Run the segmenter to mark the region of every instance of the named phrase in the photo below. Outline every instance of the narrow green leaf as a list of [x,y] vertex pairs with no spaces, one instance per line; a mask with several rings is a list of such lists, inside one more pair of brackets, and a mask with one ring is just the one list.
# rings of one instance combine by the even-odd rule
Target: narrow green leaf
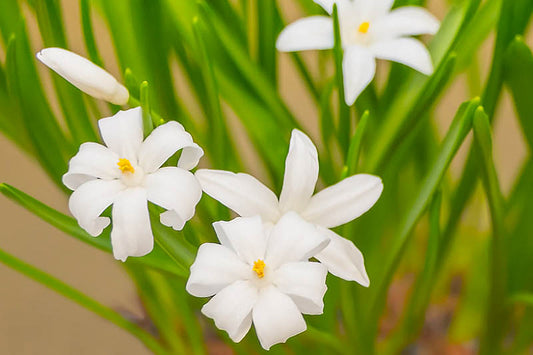
[[[69,235],[81,241],[106,252],[111,252],[112,250],[110,239],[110,233],[108,228],[101,236],[96,238],[92,237],[79,227],[78,223],[72,218],[67,216],[9,185],[5,184],[0,184],[0,192],[7,197],[48,223]],[[151,267],[183,277],[187,277],[188,273],[184,268],[180,268],[174,263],[163,253],[161,249],[156,247],[151,253],[146,256],[138,258],[134,257],[128,259],[126,263],[135,263]]]
[[508,48],[505,56],[504,65],[505,79],[507,84],[511,90],[515,106],[523,133],[529,145],[531,151],[533,151],[533,102],[531,93],[533,92],[533,55],[531,51],[525,43],[523,37],[517,36]]
[[425,314],[430,301],[431,294],[437,279],[436,271],[440,241],[440,219],[442,199],[442,194],[439,190],[435,195],[429,207],[429,222],[430,224],[424,265],[415,283],[412,294],[410,298],[401,321],[387,341],[385,347],[384,354],[394,354],[401,353],[404,348],[414,339],[421,329],[425,320]]
[[346,105],[345,98],[343,71],[343,52],[341,35],[337,4],[334,4],[332,16],[333,18],[335,43],[333,51],[335,66],[335,75],[338,92],[339,118],[338,122],[338,139],[343,152],[346,153],[348,149],[351,132],[350,107]]
[[4,45],[6,49],[10,38],[12,34],[16,33],[22,17],[21,9],[19,5],[19,1],[15,0],[4,0],[0,2],[0,31]]
[[479,105],[479,99],[477,98],[461,105],[447,134],[441,147],[440,151],[427,175],[421,184],[419,191],[410,207],[406,209],[407,213],[403,219],[398,234],[390,248],[391,252],[384,264],[382,276],[376,289],[376,296],[370,310],[370,324],[376,332],[377,321],[382,309],[390,283],[412,234],[412,232],[418,221],[425,211],[440,183],[451,161],[464,140],[471,129],[473,117],[476,110]]
[[67,170],[67,157],[71,155],[75,148],[66,138],[53,114],[42,89],[35,65],[35,60],[29,44],[24,21],[21,21],[17,36],[10,40],[6,57],[6,70],[11,99],[16,102],[22,115],[23,121],[33,146],[37,158],[46,171],[58,186],[63,187],[60,180],[61,175]]
[[120,327],[130,333],[142,342],[145,346],[156,354],[161,355],[165,355],[169,353],[157,342],[154,337],[136,324],[128,320],[117,312],[105,306],[83,293],[48,274],[24,262],[0,249],[0,262],[54,291],[68,299],[72,300],[81,306]]
[[95,40],[93,27],[92,23],[91,8],[91,0],[80,0],[80,8],[82,27],[84,41],[87,52],[90,60],[98,66],[103,67],[104,65],[103,61],[101,57]]
[[500,354],[500,343],[506,331],[505,327],[502,326],[507,318],[505,307],[506,269],[504,242],[505,234],[504,221],[503,200],[492,156],[492,140],[489,119],[481,106],[476,111],[473,123],[476,146],[482,161],[482,172],[486,194],[488,198],[492,223],[492,238],[490,246],[490,287],[488,307],[486,315],[485,330],[481,340],[480,352],[486,354]]
[[213,160],[214,167],[222,168],[226,167],[226,163],[228,160],[227,150],[229,143],[227,129],[221,106],[217,81],[216,82],[214,67],[204,39],[207,35],[205,28],[201,26],[198,18],[193,19],[193,28],[198,44],[199,50],[201,54],[204,69],[203,74],[203,78],[205,83],[206,93],[205,91],[208,121],[210,125],[209,131],[214,161]]
[[357,127],[355,133],[351,139],[345,165],[348,168],[346,176],[350,176],[354,174],[357,170],[364,134],[365,134],[368,120],[370,114],[367,110],[361,118]]
[[277,35],[280,31],[282,26],[277,7],[276,1],[257,1],[257,8],[258,32],[257,42],[258,48],[258,61],[263,70],[275,87],[277,83],[277,70],[276,51],[275,44]]
[[149,85],[147,81],[143,81],[140,86],[140,102],[142,111],[143,125],[144,136],[147,137],[153,130],[155,124],[157,127],[157,122],[154,122],[153,119],[151,109],[149,93]]

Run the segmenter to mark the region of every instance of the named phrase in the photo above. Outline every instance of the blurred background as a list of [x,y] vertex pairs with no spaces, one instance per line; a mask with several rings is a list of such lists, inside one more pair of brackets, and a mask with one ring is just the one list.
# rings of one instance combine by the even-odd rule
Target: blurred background
[[[124,331],[66,299],[0,264],[0,354],[92,354],[96,353],[115,354],[144,354],[148,352],[141,343]],[[109,255],[87,246],[63,234],[2,196],[0,200],[0,222],[3,226],[0,241],[3,249],[54,275],[86,293],[90,296],[130,317],[142,321],[143,311],[132,284],[120,264]],[[0,182],[7,182],[61,211],[68,213],[67,199],[48,178],[36,162],[27,157],[4,137],[0,135]],[[526,153],[524,141],[516,122],[511,101],[506,93],[496,116],[494,154],[504,193],[508,192],[510,185]],[[280,55],[280,89],[289,106],[312,136],[317,137],[317,114],[314,103],[303,94],[304,88],[287,55]],[[431,333],[432,317],[439,317],[439,311],[430,309],[427,316],[427,328],[423,331],[421,341],[427,341],[431,354],[469,354],[469,345],[458,340],[442,338]],[[437,115],[442,132],[446,130],[459,104],[468,98],[465,76],[461,76],[440,102]],[[65,17],[70,48],[77,53],[85,54],[80,25],[78,1],[62,0],[62,4]],[[114,56],[107,28],[97,13],[93,17],[97,40],[107,69],[117,77],[121,77]],[[402,295],[410,283],[408,276],[394,282],[389,303],[389,312],[402,306]],[[488,229],[489,223],[487,211],[467,211],[463,218],[463,224],[479,229]],[[32,36],[32,47],[36,53],[42,46],[35,18],[27,7],[25,11]],[[492,53],[493,35],[484,45],[480,53],[482,73],[486,73]],[[301,16],[296,5],[290,0],[283,0],[283,6],[287,19],[291,21]],[[446,9],[446,0],[431,0],[429,9],[441,19]],[[457,300],[452,293],[443,307],[450,311],[457,306]],[[466,151],[464,146],[452,166],[459,167]],[[38,67],[46,79],[51,75],[43,66]],[[533,45],[533,33],[529,33],[528,43]],[[0,58],[4,58],[5,49],[0,46]],[[377,72],[385,73],[388,67],[382,66]],[[175,81],[179,86],[179,74],[176,70]]]

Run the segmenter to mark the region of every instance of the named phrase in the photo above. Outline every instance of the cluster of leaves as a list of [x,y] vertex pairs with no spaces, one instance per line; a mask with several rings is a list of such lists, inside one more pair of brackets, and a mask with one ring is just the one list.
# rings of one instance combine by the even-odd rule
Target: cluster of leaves
[[[452,276],[447,268],[456,236],[462,236],[465,252],[483,256],[487,262],[469,271],[475,287],[466,286],[456,322],[480,309],[477,326],[470,320],[463,338],[479,338],[482,353],[500,353],[504,338],[512,333],[511,350],[519,351],[533,342],[533,282],[529,270],[533,270],[533,222],[528,212],[533,209],[533,102],[533,55],[521,36],[527,28],[533,8],[532,0],[459,0],[450,5],[438,35],[429,43],[436,70],[429,78],[399,65],[392,65],[383,89],[370,85],[352,109],[343,103],[340,46],[317,57],[319,73],[310,70],[310,59],[291,53],[293,65],[320,113],[321,180],[328,185],[358,171],[382,176],[386,189],[376,209],[344,228],[342,235],[352,239],[363,252],[372,284],[369,289],[330,278],[324,317],[309,320],[310,328],[305,334],[271,350],[276,353],[307,351],[312,348],[315,353],[396,353],[417,339],[438,280],[448,282]],[[152,116],[179,120],[205,150],[209,167],[246,172],[239,141],[229,122],[238,117],[275,192],[280,188],[290,131],[301,126],[278,91],[278,55],[275,50],[275,38],[286,22],[277,1],[80,0],[82,27],[87,55],[94,63],[103,64],[93,29],[92,15],[105,19],[132,103],[139,102]],[[54,92],[44,92],[22,9],[26,5],[35,14],[44,46],[68,47],[60,0],[3,0],[0,4],[0,35],[6,55],[0,66],[0,131],[36,160],[59,187],[69,159],[82,142],[97,140],[95,121],[109,112],[58,77],[52,76]],[[185,293],[184,284],[198,244],[215,239],[209,223],[230,218],[227,211],[205,196],[197,211],[197,217],[179,234],[152,220],[156,244],[154,252],[142,258],[129,258],[125,265],[158,332],[157,337],[71,287],[0,250],[0,261],[49,287],[131,332],[155,353],[206,353],[205,332],[196,315],[200,303]],[[492,158],[491,123],[504,85],[512,92],[518,120],[528,146],[528,156],[508,196],[503,197]],[[496,33],[492,62],[486,83],[471,86],[472,98],[461,106],[442,141],[436,133],[433,110],[450,84],[464,71],[479,82],[476,53],[493,29]],[[104,251],[110,252],[109,230],[95,240],[84,232],[72,217],[66,216],[11,186],[2,183],[0,192],[67,234]],[[418,276],[396,327],[382,338],[378,322],[384,313],[388,289],[412,250],[423,256],[409,263]],[[491,215],[491,233],[477,246],[460,232],[461,217],[481,179]],[[472,130],[475,139],[459,180],[453,184],[448,177],[450,163]],[[240,344],[232,344],[223,333],[217,334],[239,353],[251,353],[260,347],[251,335]],[[321,10],[310,0],[294,0],[307,15]],[[177,64],[188,89],[179,91],[173,80]],[[397,0],[395,5],[423,5],[423,0]],[[53,95],[59,103],[60,115],[56,115],[49,105]],[[427,216],[428,227],[415,230]],[[335,68],[335,75],[326,75],[329,64]]]

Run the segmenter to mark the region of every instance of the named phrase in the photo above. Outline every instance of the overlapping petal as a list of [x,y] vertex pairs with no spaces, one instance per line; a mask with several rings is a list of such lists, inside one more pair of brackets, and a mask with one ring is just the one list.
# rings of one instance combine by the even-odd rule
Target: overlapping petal
[[284,215],[272,229],[268,239],[265,262],[269,267],[275,269],[285,263],[291,262],[304,261],[310,258],[324,248],[328,244],[328,239],[312,224],[302,219],[296,212],[289,212]]
[[266,246],[266,237],[261,218],[258,215],[253,217],[239,217],[227,222],[222,221],[213,223],[213,226],[222,245],[234,251],[242,260],[246,261],[249,265],[253,265],[256,260],[264,258]]
[[237,213],[239,215],[243,217],[249,217],[257,215],[261,216],[264,222],[275,222],[279,218],[278,201],[273,192],[256,179],[250,175],[241,173],[237,174],[231,172],[216,170],[200,169],[195,174],[199,181],[204,192]]
[[245,279],[250,273],[250,268],[230,249],[222,245],[210,243],[205,243],[200,246],[197,256],[191,268],[191,273],[186,286],[186,290],[191,294],[197,297],[207,297],[212,296],[236,281]]
[[322,314],[324,305],[323,298],[327,289],[325,282],[327,274],[327,269],[324,265],[314,262],[295,262],[285,264],[276,270],[273,282],[282,293],[289,295],[302,313],[315,315]]
[[302,214],[304,218],[318,225],[328,228],[333,228],[351,221],[357,218],[371,208],[379,198],[383,189],[383,185],[380,178],[372,175],[364,174],[359,174],[347,178],[338,183],[323,190],[313,196],[310,202]]
[[408,66],[424,74],[429,75],[433,73],[433,66],[430,54],[426,47],[418,40],[411,38],[399,38],[378,42],[373,44],[370,49],[376,58],[397,62]]
[[104,229],[109,225],[110,221],[108,217],[99,217],[105,209],[111,205],[117,196],[125,187],[117,180],[108,181],[97,179],[85,183],[78,187],[72,194],[69,200],[69,208],[72,214],[76,219],[81,227],[91,235],[96,236],[100,235]]
[[100,119],[98,123],[102,138],[108,148],[115,152],[121,158],[125,158],[131,161],[132,163],[137,162],[138,151],[143,141],[143,131],[142,112],[140,107],[120,112],[111,117]]
[[372,29],[375,36],[381,40],[408,36],[412,36],[426,34],[434,35],[438,31],[440,24],[438,20],[429,12],[424,8],[412,6],[406,6],[394,10],[374,23]]
[[190,134],[186,132],[182,125],[175,121],[171,121],[154,129],[150,135],[145,139],[140,148],[139,153],[139,163],[143,168],[145,172],[150,173],[155,171],[159,168],[173,155],[179,150],[183,149],[178,166],[188,170],[195,167],[198,163],[199,159],[203,156],[203,151],[198,145],[194,143]]
[[343,70],[345,97],[346,104],[350,106],[354,103],[363,90],[368,86],[373,79],[375,74],[376,66],[374,55],[365,47],[357,45],[353,45],[346,48],[344,52],[343,63]]
[[62,180],[64,185],[73,191],[86,182],[97,178],[107,180],[115,179],[120,177],[120,171],[117,164],[119,158],[118,155],[106,147],[97,143],[89,142],[81,145],[78,153],[70,160],[68,173],[64,174]]
[[330,241],[326,248],[314,256],[325,266],[326,266],[329,272],[336,276],[344,279],[348,281],[355,281],[363,286],[368,287],[370,283],[364,264],[364,259],[362,254],[355,246],[352,242],[340,236],[328,229],[324,228],[320,228],[321,232],[330,239]]
[[116,259],[124,261],[130,256],[143,256],[152,251],[154,242],[150,222],[147,200],[146,190],[142,188],[139,187],[135,188],[129,188],[121,192],[115,199],[112,210],[113,226],[111,234],[111,240],[113,249],[113,253]]
[[324,16],[313,16],[298,20],[286,27],[280,34],[276,43],[276,48],[280,51],[286,52],[308,50],[316,50],[329,49],[333,48],[334,44],[333,22],[331,18]]
[[318,154],[316,148],[308,136],[295,128],[292,132],[288,155],[286,156],[284,179],[279,202],[279,206],[282,213],[289,211],[300,211],[308,204],[309,200],[313,194],[318,177],[319,169]]
[[302,315],[295,304],[290,297],[280,292],[277,288],[271,286],[262,289],[256,302],[253,309],[253,322],[258,337],[261,344],[264,349],[269,350],[271,346],[279,343],[283,343],[289,338],[306,330],[307,327]]
[[175,167],[164,167],[153,173],[146,176],[144,184],[147,191],[147,196],[148,200],[170,211],[161,214],[161,223],[176,230],[182,230],[186,222],[194,216],[196,204],[200,201],[202,193],[201,186],[195,177],[191,172]]
[[239,280],[228,286],[215,295],[208,303],[203,306],[202,313],[215,321],[215,325],[220,329],[226,331],[231,339],[235,342],[240,342],[250,329],[252,322],[252,309],[258,298],[258,290],[248,281]]

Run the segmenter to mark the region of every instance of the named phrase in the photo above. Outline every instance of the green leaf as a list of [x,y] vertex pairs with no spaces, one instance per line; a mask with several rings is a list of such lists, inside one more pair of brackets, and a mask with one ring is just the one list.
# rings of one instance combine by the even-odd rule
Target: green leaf
[[169,354],[157,341],[154,337],[136,324],[128,320],[117,312],[105,306],[83,293],[48,274],[24,262],[0,249],[0,262],[17,271],[63,296],[75,302],[86,309],[109,321],[127,331],[141,341],[145,346],[156,354],[161,355]]
[[476,111],[473,123],[476,146],[482,161],[482,175],[491,213],[492,227],[492,239],[490,245],[490,291],[484,335],[481,339],[481,353],[488,353],[499,354],[500,342],[506,331],[505,324],[507,316],[504,302],[506,286],[506,264],[505,260],[504,239],[506,235],[504,224],[503,200],[492,156],[492,140],[489,119],[481,106]]
[[[69,235],[81,241],[99,249],[108,252],[112,251],[109,228],[100,236],[96,238],[91,236],[81,229],[75,219],[67,216],[35,199],[21,191],[7,184],[0,184],[0,192],[7,197],[48,223]],[[134,257],[128,259],[126,264],[133,263],[151,267],[182,277],[187,277],[188,273],[184,268],[180,268],[165,255],[160,248],[156,247],[151,253],[146,256],[138,258]]]
[[524,135],[531,151],[533,151],[533,102],[531,93],[533,92],[533,56],[531,51],[525,43],[523,37],[517,36],[508,48],[505,56],[504,65],[505,80],[511,91],[521,127]]
[[350,107],[346,105],[345,98],[345,94],[343,74],[343,52],[341,35],[337,4],[334,4],[332,16],[333,18],[335,43],[333,51],[335,66],[335,75],[338,93],[339,117],[338,131],[337,133],[339,142],[343,152],[346,153],[348,149],[351,132]]
[[151,110],[149,91],[149,85],[147,81],[143,81],[140,86],[140,102],[142,111],[143,127],[144,136],[146,137],[150,135],[154,128],[154,124],[156,126],[160,123],[154,121]]
[[90,60],[97,65],[101,67],[104,65],[96,44],[92,23],[91,8],[91,0],[80,0],[80,8],[82,25],[83,35],[85,46]]
[[366,129],[369,116],[369,112],[367,110],[361,118],[354,134],[350,142],[349,148],[345,165],[347,168],[345,177],[353,175],[357,170],[363,139]]
[[378,318],[381,312],[387,293],[388,287],[390,283],[412,234],[414,228],[425,211],[440,183],[451,161],[471,129],[474,113],[479,105],[479,99],[477,98],[461,105],[445,138],[438,155],[434,161],[428,173],[422,183],[420,189],[411,205],[406,209],[407,213],[403,219],[396,238],[390,248],[391,252],[384,263],[382,275],[376,288],[376,295],[370,311],[370,325],[376,328]]
[[74,147],[64,135],[47,101],[36,70],[34,57],[29,44],[24,21],[21,21],[17,35],[10,40],[6,57],[6,68],[8,83],[10,91],[10,96],[17,104],[38,160],[46,171],[57,185],[63,188],[60,178],[67,169],[67,158],[74,152]]

